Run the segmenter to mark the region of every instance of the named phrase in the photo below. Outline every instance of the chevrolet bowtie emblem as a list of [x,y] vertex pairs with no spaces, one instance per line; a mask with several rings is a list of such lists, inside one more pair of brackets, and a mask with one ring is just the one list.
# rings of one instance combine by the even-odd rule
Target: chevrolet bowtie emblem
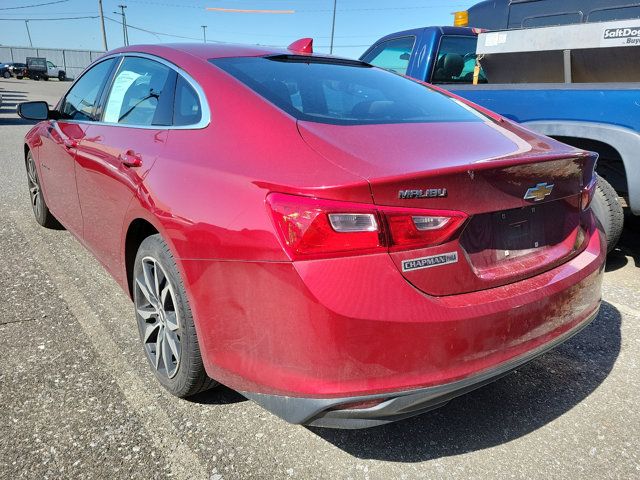
[[524,196],[524,200],[529,200],[540,201],[550,195],[554,187],[554,183],[550,185],[546,183],[539,183],[534,187],[528,189]]

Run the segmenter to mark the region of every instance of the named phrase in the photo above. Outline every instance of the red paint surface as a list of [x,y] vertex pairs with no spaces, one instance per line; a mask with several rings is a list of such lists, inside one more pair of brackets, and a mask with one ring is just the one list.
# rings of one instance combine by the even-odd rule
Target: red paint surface
[[[183,68],[203,87],[211,110],[211,124],[202,130],[153,130],[57,122],[61,135],[46,121],[31,129],[25,141],[35,153],[46,198],[54,214],[92,251],[126,290],[125,239],[129,226],[139,218],[151,222],[169,244],[186,283],[207,371],[214,378],[238,390],[320,397],[400,390],[458,380],[496,365],[546,343],[586,319],[599,305],[604,252],[603,238],[590,212],[569,211],[579,204],[581,190],[590,178],[594,158],[506,121],[354,126],[336,126],[297,121],[206,61],[213,57],[266,54],[273,50],[206,45],[136,46],[128,49],[158,55]],[[396,207],[459,211],[470,217],[453,238],[437,246],[405,250],[388,246],[380,252],[291,262],[265,202],[271,191],[358,204],[361,208]],[[519,251],[507,260],[498,236],[481,238],[493,226],[483,215],[532,206],[522,198],[526,189],[542,181],[556,184],[552,195],[543,201],[565,206],[560,219],[543,219],[543,227],[557,221],[559,232],[547,234],[547,243],[535,251]],[[402,274],[402,260],[456,251],[459,262]],[[449,194],[444,198],[399,199],[399,189],[447,188]],[[122,164],[124,154],[138,156],[142,165],[130,168]],[[64,146],[65,136],[79,143],[72,150]]]

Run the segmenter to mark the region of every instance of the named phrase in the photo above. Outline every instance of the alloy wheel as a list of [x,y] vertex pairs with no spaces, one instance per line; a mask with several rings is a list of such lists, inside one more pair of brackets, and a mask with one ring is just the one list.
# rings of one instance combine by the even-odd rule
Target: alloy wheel
[[176,301],[175,291],[164,269],[156,259],[148,256],[141,259],[141,272],[135,280],[136,293],[135,298],[135,305],[142,339],[145,351],[155,369],[160,373],[172,378],[176,375],[180,363],[181,351],[181,324]]
[[27,167],[28,183],[32,208],[37,218],[41,217],[43,208],[40,185],[34,159],[30,154],[27,163]]

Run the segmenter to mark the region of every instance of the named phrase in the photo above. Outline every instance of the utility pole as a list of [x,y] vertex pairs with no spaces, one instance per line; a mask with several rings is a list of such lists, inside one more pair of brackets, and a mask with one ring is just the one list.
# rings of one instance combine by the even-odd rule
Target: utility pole
[[107,39],[106,34],[103,11],[102,0],[98,0],[99,7],[99,11],[101,26],[103,41],[103,47],[105,51],[108,51]]
[[127,27],[125,10],[128,6],[124,5],[121,4],[117,7],[121,9],[121,12],[113,12],[114,14],[121,15],[122,19],[123,33],[124,45],[127,46],[129,45]]
[[207,26],[206,25],[202,25],[201,27],[203,30],[203,35],[204,43],[207,43],[206,34],[206,30]]
[[24,20],[29,40],[30,47],[33,47],[32,39],[30,33],[29,27],[28,24],[29,20]]
[[333,52],[334,38],[335,27],[336,13],[337,0],[334,0],[333,11],[332,27],[331,31],[330,48],[330,54],[334,53]]

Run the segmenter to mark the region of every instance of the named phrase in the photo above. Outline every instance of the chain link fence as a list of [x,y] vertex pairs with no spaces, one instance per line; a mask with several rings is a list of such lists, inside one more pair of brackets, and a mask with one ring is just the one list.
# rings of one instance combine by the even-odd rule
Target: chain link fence
[[79,50],[35,48],[20,47],[0,46],[0,63],[12,62],[25,63],[27,57],[38,57],[45,58],[66,72],[67,78],[72,79],[78,75],[93,61],[105,53],[101,51]]

